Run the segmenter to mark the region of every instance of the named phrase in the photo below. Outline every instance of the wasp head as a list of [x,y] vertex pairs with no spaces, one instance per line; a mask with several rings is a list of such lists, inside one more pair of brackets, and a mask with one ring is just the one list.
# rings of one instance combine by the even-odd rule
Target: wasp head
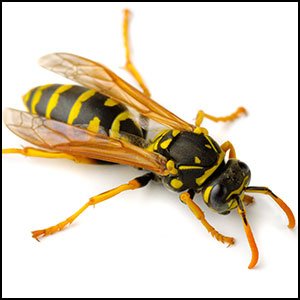
[[236,159],[229,159],[227,163],[214,174],[204,185],[202,190],[203,198],[206,204],[211,208],[217,212],[221,214],[228,214],[230,211],[238,206],[238,199],[243,198],[243,194],[245,189],[249,184],[251,175],[249,167],[244,163]]

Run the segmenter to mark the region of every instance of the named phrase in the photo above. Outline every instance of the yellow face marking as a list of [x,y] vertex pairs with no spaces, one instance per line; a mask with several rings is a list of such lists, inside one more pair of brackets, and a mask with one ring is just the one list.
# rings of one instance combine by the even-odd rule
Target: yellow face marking
[[183,183],[183,182],[177,179],[172,179],[170,183],[170,184],[173,188],[178,189],[182,187]]
[[111,107],[119,104],[119,103],[110,98],[108,98],[104,103],[105,106]]
[[246,176],[243,181],[241,185],[238,189],[231,192],[226,198],[226,200],[231,198],[230,197],[234,194],[240,194],[244,188],[245,186],[245,184],[249,178],[249,176]]
[[125,121],[125,120],[130,118],[130,114],[129,111],[125,111],[121,113],[120,113],[114,120],[111,126],[110,136],[115,138],[119,137],[120,123],[121,121]]
[[205,148],[206,146],[207,148],[212,149],[211,145],[209,144],[205,144]]
[[197,156],[195,156],[194,161],[195,163],[200,164],[201,162],[200,158]]
[[51,113],[52,111],[56,106],[57,105],[60,94],[70,89],[74,85],[64,85],[59,87],[54,91],[54,92],[50,98],[47,106],[45,116],[46,118],[50,118]]
[[169,160],[168,162],[167,160],[166,166],[170,173],[170,174],[175,175],[179,172],[178,171],[175,167],[175,164],[173,160]]
[[37,114],[36,110],[36,106],[40,100],[40,99],[42,95],[42,91],[49,87],[53,85],[54,84],[47,84],[49,85],[45,85],[40,87],[35,91],[31,104],[31,111],[33,114]]
[[216,153],[218,152],[212,142],[209,136],[205,136],[208,141],[210,145],[214,150]]
[[234,199],[231,200],[227,203],[228,209],[232,210],[233,209],[237,207],[238,205],[236,200]]
[[160,144],[160,147],[163,149],[167,149],[167,148],[170,144],[172,141],[172,139],[170,138],[166,140]]
[[178,130],[172,130],[172,136],[175,137],[181,132]]
[[214,186],[208,186],[210,187],[206,188],[203,194],[203,198],[206,203],[208,203],[210,194],[213,187]]
[[181,165],[180,167],[179,165],[179,170],[183,170],[196,169],[203,169],[203,167],[197,166],[189,166]]
[[73,106],[69,114],[67,123],[69,124],[73,124],[74,120],[78,117],[83,102],[87,101],[90,98],[97,92],[93,90],[88,90],[86,91],[80,95],[73,105]]
[[201,186],[204,182],[218,167],[222,162],[224,159],[225,155],[226,154],[222,151],[219,156],[218,160],[215,166],[214,166],[210,169],[207,170],[201,177],[197,178],[196,179],[196,184],[199,186]]
[[89,123],[88,128],[87,126],[87,130],[91,131],[96,133],[99,132],[100,124],[100,120],[99,118],[95,116]]

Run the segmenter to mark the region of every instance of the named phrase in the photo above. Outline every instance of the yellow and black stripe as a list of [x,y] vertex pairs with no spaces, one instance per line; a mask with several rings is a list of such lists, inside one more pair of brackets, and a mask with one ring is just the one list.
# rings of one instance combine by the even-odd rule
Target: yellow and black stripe
[[105,131],[106,133],[114,136],[118,136],[120,132],[140,137],[143,137],[142,129],[136,123],[125,106],[93,90],[81,86],[73,85],[50,84],[37,87],[29,91],[23,98],[25,104],[29,112],[72,125],[83,127],[93,132]]

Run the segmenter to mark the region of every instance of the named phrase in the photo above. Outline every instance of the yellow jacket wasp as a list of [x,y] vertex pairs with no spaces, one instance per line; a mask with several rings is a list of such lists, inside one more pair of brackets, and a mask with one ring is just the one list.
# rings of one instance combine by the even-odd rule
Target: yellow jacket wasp
[[[126,9],[123,26],[126,55],[126,68],[138,82],[144,92],[141,92],[123,80],[103,65],[73,54],[56,53],[45,56],[39,61],[42,66],[77,82],[83,86],[52,84],[37,87],[29,91],[24,97],[24,102],[29,112],[8,109],[4,116],[7,127],[20,137],[43,149],[31,147],[4,149],[2,153],[18,153],[27,156],[70,159],[82,163],[91,163],[108,162],[128,165],[149,171],[145,175],[135,178],[127,183],[93,197],[75,213],[65,220],[53,226],[32,232],[34,238],[39,238],[62,230],[71,223],[89,206],[95,205],[124,191],[137,189],[146,185],[152,180],[162,182],[167,188],[180,193],[180,200],[186,204],[216,240],[230,244],[234,244],[234,239],[221,234],[208,223],[202,210],[193,200],[195,195],[201,193],[206,204],[215,211],[221,214],[227,214],[236,209],[241,217],[252,254],[252,258],[248,267],[253,268],[258,260],[258,250],[246,215],[245,204],[251,203],[254,199],[246,193],[261,193],[269,195],[281,207],[288,217],[288,228],[294,228],[295,220],[292,211],[282,200],[266,187],[249,186],[251,174],[247,165],[237,159],[234,146],[228,141],[219,146],[201,125],[204,117],[214,121],[233,121],[247,111],[240,106],[233,114],[223,117],[215,117],[199,111],[194,125],[184,121],[151,99],[150,93],[132,62],[130,57],[128,31],[129,11]],[[150,119],[164,125],[166,129],[158,133],[154,139],[147,140],[147,128],[139,124],[128,108],[133,109],[141,115],[141,119],[145,123]],[[224,158],[228,151],[229,159]]]

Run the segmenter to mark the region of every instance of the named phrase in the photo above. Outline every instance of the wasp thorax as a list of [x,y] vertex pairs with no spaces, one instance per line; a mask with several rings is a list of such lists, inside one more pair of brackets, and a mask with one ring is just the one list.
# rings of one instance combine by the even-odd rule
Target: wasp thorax
[[249,184],[251,175],[249,167],[244,163],[236,159],[229,159],[225,166],[217,171],[209,180],[204,186],[202,191],[204,200],[207,205],[214,210],[221,214],[227,214],[233,209],[237,207],[237,200],[243,192],[248,185]]
[[157,138],[152,145],[154,151],[158,152],[168,159],[166,166],[169,171],[169,175],[162,178],[162,181],[166,187],[174,191],[179,192],[189,189],[199,190],[204,183],[215,171],[223,162],[224,157],[224,153],[216,142],[209,136],[204,133],[197,133],[174,130],[168,130]]

